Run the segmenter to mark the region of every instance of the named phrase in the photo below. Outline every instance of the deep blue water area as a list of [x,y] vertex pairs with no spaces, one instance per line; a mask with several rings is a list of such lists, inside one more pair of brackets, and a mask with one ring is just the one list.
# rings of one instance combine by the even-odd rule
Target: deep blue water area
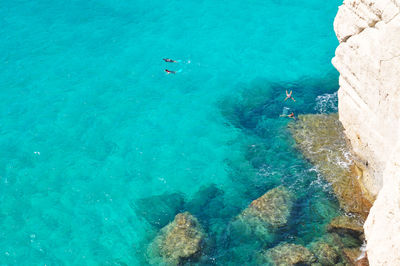
[[[236,265],[253,263],[254,253],[283,241],[306,245],[322,234],[329,220],[341,212],[329,186],[294,147],[294,142],[287,129],[290,118],[279,117],[292,111],[296,114],[335,112],[338,74],[330,64],[337,42],[333,29],[333,20],[341,1],[301,0],[201,1],[85,0],[57,1],[35,0],[2,1],[0,8],[0,60],[2,68],[0,78],[0,265],[144,265],[148,263],[146,248],[160,229],[171,221],[178,212],[188,211],[198,218],[207,233],[207,246],[198,264]],[[229,229],[229,223],[252,201],[278,185],[286,185],[296,196],[289,224],[278,233],[275,243],[264,244],[262,239],[242,237],[240,233]],[[292,90],[295,101],[284,101],[286,88]],[[177,63],[165,63],[162,58],[181,60]],[[165,68],[180,72],[167,75]]]

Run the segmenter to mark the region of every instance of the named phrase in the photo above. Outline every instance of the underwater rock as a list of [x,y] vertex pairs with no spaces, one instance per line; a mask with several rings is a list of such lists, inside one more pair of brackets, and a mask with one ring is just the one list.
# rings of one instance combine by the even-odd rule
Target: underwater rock
[[315,255],[317,257],[318,261],[322,265],[332,265],[336,264],[339,260],[339,256],[336,251],[332,246],[325,242],[321,241],[320,241],[313,244],[311,250]]
[[265,244],[269,244],[273,242],[276,236],[275,234],[279,227],[285,226],[287,224],[293,204],[293,195],[288,189],[282,186],[280,186],[270,190],[262,196],[255,200],[232,221],[229,227],[230,235],[232,235],[232,243],[236,242],[238,246],[245,242],[252,242],[259,241]]
[[169,194],[165,194],[143,198],[138,200],[134,204],[134,208],[137,215],[143,217],[147,222],[156,227],[161,228],[168,224],[169,222],[173,220],[174,216],[178,213],[183,209],[184,201],[183,196],[178,193],[173,193]]
[[263,262],[267,262],[273,265],[285,266],[288,265],[307,264],[309,265],[316,261],[315,257],[308,249],[303,246],[294,244],[285,243],[281,244],[262,253],[261,258]]
[[150,245],[148,249],[149,261],[152,264],[159,264],[163,263],[169,265],[176,265],[188,260],[194,259],[200,255],[205,235],[202,228],[197,219],[188,212],[176,214],[174,221],[161,229],[158,235]]
[[361,222],[357,219],[353,217],[345,216],[339,216],[332,219],[332,220],[328,226],[328,231],[335,231],[339,233],[345,233],[353,235],[358,237],[363,234],[363,227]]
[[315,165],[318,170],[327,181],[332,184],[332,188],[338,199],[341,207],[347,212],[359,214],[364,219],[367,217],[369,210],[372,205],[367,196],[363,192],[362,188],[358,180],[358,173],[353,161],[353,157],[347,145],[343,132],[343,128],[339,120],[337,114],[319,114],[317,115],[299,115],[298,121],[290,123],[289,128],[296,142],[297,146],[311,163]]
[[260,222],[272,227],[280,227],[286,225],[293,205],[293,197],[291,193],[288,189],[283,186],[280,186],[270,190],[262,196],[254,201],[239,215],[239,219],[250,222]]

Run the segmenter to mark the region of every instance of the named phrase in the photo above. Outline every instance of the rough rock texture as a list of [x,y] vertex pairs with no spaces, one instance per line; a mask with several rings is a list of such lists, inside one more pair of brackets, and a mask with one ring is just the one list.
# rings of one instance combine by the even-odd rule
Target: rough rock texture
[[375,197],[382,186],[382,178],[386,162],[390,159],[390,152],[397,141],[400,133],[400,17],[400,0],[354,0],[350,1],[346,0],[340,8],[334,23],[337,36],[341,42],[332,61],[340,73],[340,89],[338,93],[339,101],[339,117],[345,129],[345,133],[351,142],[353,149],[360,159],[360,165],[363,171],[362,181],[369,192]]
[[287,222],[293,204],[292,200],[292,196],[290,192],[283,186],[278,187],[270,190],[262,196],[251,203],[250,206],[243,211],[240,216],[244,219],[255,219],[274,227],[284,226]]
[[332,61],[340,73],[339,105],[339,117],[345,129],[345,134],[349,139],[355,153],[359,158],[358,166],[361,170],[360,179],[365,193],[369,193],[370,197],[376,200],[364,227],[367,243],[368,258],[371,265],[400,265],[400,168],[399,163],[400,149],[395,147],[399,145],[400,127],[400,0],[345,0],[335,19],[334,28],[340,44]]
[[345,250],[344,248],[344,253],[347,258],[347,259],[352,265],[359,266],[368,266],[369,264],[366,254],[359,249],[357,248],[346,248]]
[[255,200],[234,219],[231,224],[231,230],[239,235],[248,239],[254,242],[254,236],[266,244],[274,242],[275,233],[279,228],[287,224],[293,205],[293,195],[285,186],[279,186],[270,190],[262,196]]
[[367,248],[368,258],[371,265],[400,265],[400,145],[400,143],[392,154],[392,159],[386,166],[385,173],[384,171],[383,187],[379,193],[378,197],[373,206],[364,227],[367,240]]
[[321,241],[319,241],[312,246],[311,250],[319,260],[317,261],[323,265],[334,265],[339,261],[339,257],[336,251],[332,246],[325,242]]
[[353,157],[346,143],[345,137],[343,133],[343,128],[336,114],[321,115],[300,115],[297,121],[288,126],[299,148],[307,159],[311,161],[322,175],[332,186],[341,206],[345,211],[355,213],[359,215],[363,218],[367,217],[371,204],[363,191],[358,178],[357,168],[353,163]]
[[197,256],[201,250],[204,238],[203,230],[198,222],[198,220],[188,212],[176,214],[174,221],[163,228],[148,249],[149,259],[149,264],[158,264],[177,265],[187,260]]
[[304,264],[310,265],[312,263],[316,261],[315,256],[306,248],[304,246],[293,244],[283,243],[285,244],[281,244],[262,253],[261,257],[263,261],[269,262],[273,265],[278,265],[280,266]]
[[329,232],[330,231],[345,232],[349,234],[360,236],[363,232],[363,227],[361,222],[357,219],[353,217],[343,216],[340,216],[333,218],[328,227]]

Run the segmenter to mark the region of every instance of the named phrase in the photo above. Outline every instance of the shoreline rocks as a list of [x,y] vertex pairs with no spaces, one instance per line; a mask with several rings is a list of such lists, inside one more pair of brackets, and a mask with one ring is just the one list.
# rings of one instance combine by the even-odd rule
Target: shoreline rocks
[[326,181],[332,184],[333,190],[339,201],[341,208],[347,212],[358,214],[365,219],[367,216],[372,205],[367,196],[363,192],[358,179],[359,175],[353,161],[353,156],[347,144],[343,131],[343,127],[338,119],[338,114],[313,114],[309,115],[299,115],[298,120],[289,125],[289,129],[295,139],[297,147],[310,162],[315,165]]
[[339,115],[347,136],[356,155],[360,159],[358,165],[363,172],[360,181],[363,185],[364,189],[376,199],[364,226],[367,243],[368,258],[372,265],[400,265],[400,173],[399,157],[400,153],[400,116],[398,111],[400,107],[400,4],[400,0],[344,0],[336,16],[334,24],[336,34],[340,43],[336,50],[332,63],[340,73],[338,94],[339,102]]
[[357,219],[355,217],[343,216],[339,216],[332,219],[332,220],[328,226],[328,231],[334,231],[339,233],[339,234],[343,233],[352,235],[358,237],[360,237],[363,233],[363,222],[361,222]]

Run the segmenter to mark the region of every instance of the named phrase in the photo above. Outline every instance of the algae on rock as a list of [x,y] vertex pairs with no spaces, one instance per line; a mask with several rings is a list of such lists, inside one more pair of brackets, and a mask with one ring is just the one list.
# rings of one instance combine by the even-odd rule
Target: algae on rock
[[201,250],[205,236],[202,228],[197,219],[188,212],[176,214],[174,221],[161,229],[158,235],[150,245],[148,249],[149,261],[150,264],[156,264],[177,265],[191,259],[194,259],[200,255]]
[[297,146],[311,163],[315,165],[318,170],[327,181],[332,184],[332,188],[338,199],[341,207],[347,212],[358,214],[365,220],[372,203],[368,200],[368,196],[364,194],[359,182],[358,181],[358,173],[353,161],[353,156],[348,148],[345,137],[343,133],[343,128],[339,120],[337,114],[313,114],[311,115],[299,115],[298,120],[290,124],[289,128],[296,142]]
[[339,260],[339,256],[337,251],[332,246],[327,243],[323,241],[319,241],[317,242],[312,244],[311,249],[311,250],[315,255],[317,258],[319,263],[323,265],[332,265],[336,264]]
[[301,264],[305,264],[309,265],[316,261],[315,256],[305,247],[300,245],[285,243],[277,246],[273,248],[269,249],[262,253],[260,257],[261,263],[269,263],[273,265],[286,266],[296,265]]
[[328,227],[329,232],[330,231],[335,231],[339,233],[344,233],[359,237],[359,236],[363,234],[363,228],[362,221],[354,217],[345,216],[343,215],[344,216],[340,216],[333,218]]
[[278,187],[270,190],[262,196],[251,203],[250,206],[243,211],[240,216],[243,219],[248,220],[255,219],[265,223],[273,227],[278,227],[283,226],[287,223],[293,203],[292,202],[292,196],[288,189],[282,186]]
[[244,234],[254,234],[260,237],[264,242],[271,242],[274,238],[273,234],[278,228],[286,225],[293,205],[293,196],[289,190],[283,186],[280,186],[270,190],[262,196],[255,200],[233,221],[232,226]]

